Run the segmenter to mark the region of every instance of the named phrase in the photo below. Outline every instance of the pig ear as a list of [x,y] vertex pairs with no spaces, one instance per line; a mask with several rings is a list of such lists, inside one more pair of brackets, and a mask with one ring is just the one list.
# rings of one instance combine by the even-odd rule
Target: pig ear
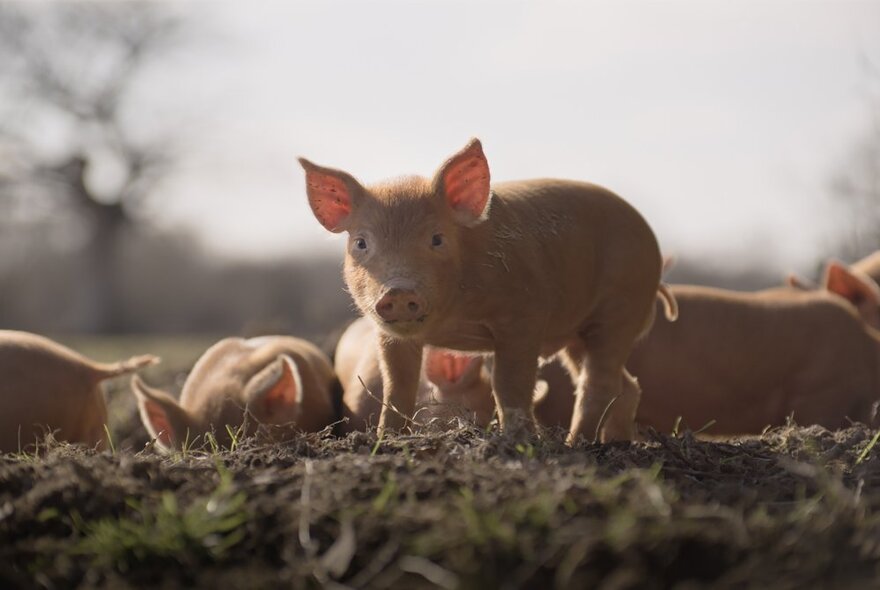
[[444,349],[427,346],[425,350],[425,374],[428,380],[439,387],[461,384],[469,384],[478,378],[483,362],[482,357],[477,355],[463,355]]
[[491,194],[490,189],[490,175],[488,163],[479,140],[475,138],[470,141],[467,146],[447,160],[436,174],[434,182],[435,190],[442,194],[447,204],[451,208],[456,219],[465,226],[474,226],[488,218]]
[[876,316],[877,307],[880,306],[880,287],[870,278],[840,262],[832,260],[827,263],[824,283],[827,290],[843,297],[855,305],[864,319],[868,320]]
[[285,424],[296,420],[302,397],[302,381],[299,369],[293,359],[287,355],[280,355],[277,359],[253,378],[247,387],[245,395],[249,409],[258,421],[269,424]]
[[323,167],[314,164],[304,158],[298,159],[306,174],[306,186],[309,203],[316,218],[327,230],[336,233],[344,231],[347,227],[347,221],[351,212],[358,193],[362,189],[359,183],[350,175],[342,171]]
[[179,447],[182,442],[190,436],[191,422],[187,413],[172,396],[160,390],[147,386],[136,374],[131,381],[131,388],[137,398],[139,410],[142,422],[152,438],[156,439],[163,450],[171,450]]

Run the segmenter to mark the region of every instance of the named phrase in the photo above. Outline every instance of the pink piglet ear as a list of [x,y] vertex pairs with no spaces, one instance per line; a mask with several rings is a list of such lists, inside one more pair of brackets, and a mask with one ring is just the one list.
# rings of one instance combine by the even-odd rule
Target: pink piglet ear
[[356,197],[355,193],[361,189],[359,183],[347,173],[335,169],[320,167],[303,158],[298,159],[306,173],[306,186],[309,203],[314,214],[323,227],[332,232],[337,233],[344,231]]
[[875,328],[880,326],[880,317],[878,317],[878,307],[880,307],[880,288],[874,280],[838,261],[832,260],[827,263],[824,280],[824,285],[827,290],[848,300],[857,308],[862,318]]
[[158,443],[163,450],[172,450],[179,447],[188,437],[194,436],[188,414],[173,397],[162,391],[148,386],[137,376],[133,376],[131,382],[131,388],[137,399],[142,422],[149,433]]
[[488,218],[491,197],[490,184],[490,175],[488,163],[479,140],[474,138],[460,151],[446,161],[435,176],[435,189],[441,192],[447,204],[452,210],[455,217],[459,222],[468,227],[476,225]]
[[482,357],[478,355],[465,355],[444,349],[427,346],[425,350],[425,358],[424,362],[425,374],[428,380],[441,388],[451,385],[468,384],[477,378],[482,364]]
[[265,369],[256,375],[249,384],[245,393],[249,409],[260,422],[271,424],[283,424],[294,422],[298,416],[302,393],[302,380],[298,367],[291,357],[285,354],[280,356]]

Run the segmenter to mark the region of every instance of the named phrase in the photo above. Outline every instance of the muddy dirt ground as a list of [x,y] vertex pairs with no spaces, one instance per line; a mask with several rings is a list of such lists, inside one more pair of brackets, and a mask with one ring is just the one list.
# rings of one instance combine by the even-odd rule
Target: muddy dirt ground
[[[869,588],[880,584],[880,448],[875,431],[859,426],[836,432],[791,426],[758,437],[707,442],[686,433],[676,436],[649,432],[644,442],[566,447],[557,432],[523,442],[460,425],[446,431],[377,440],[373,432],[335,439],[329,432],[270,447],[242,440],[233,451],[202,447],[164,457],[150,446],[133,413],[133,404],[122,382],[109,392],[115,449],[102,452],[56,444],[40,455],[0,455],[0,588],[364,588]],[[147,376],[160,385],[180,379],[174,367]]]

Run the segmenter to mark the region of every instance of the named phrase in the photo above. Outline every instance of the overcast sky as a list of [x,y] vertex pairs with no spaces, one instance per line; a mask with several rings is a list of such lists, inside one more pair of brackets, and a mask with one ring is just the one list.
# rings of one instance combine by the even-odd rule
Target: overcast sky
[[296,155],[345,169],[366,182],[409,173],[428,175],[473,135],[482,139],[495,181],[548,175],[586,180],[607,186],[637,206],[653,226],[665,251],[689,258],[716,258],[725,265],[756,260],[780,267],[804,268],[824,254],[840,224],[827,192],[829,180],[870,123],[867,98],[871,85],[862,62],[863,55],[880,65],[880,2],[805,1],[579,2],[324,1],[211,3],[195,5],[209,40],[163,71],[169,82],[155,89],[155,98],[191,114],[197,133],[192,160],[156,201],[156,214],[165,225],[195,227],[211,249],[248,257],[342,251],[342,242],[321,229],[309,211]]

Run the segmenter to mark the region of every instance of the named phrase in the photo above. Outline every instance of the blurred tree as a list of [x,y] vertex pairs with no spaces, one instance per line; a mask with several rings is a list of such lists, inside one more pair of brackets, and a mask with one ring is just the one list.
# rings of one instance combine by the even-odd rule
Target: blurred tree
[[0,170],[0,207],[4,207],[6,223],[34,222],[69,216],[71,226],[79,229],[82,252],[85,257],[91,305],[89,322],[95,331],[118,332],[127,327],[117,272],[126,229],[133,223],[141,223],[144,203],[176,160],[177,133],[138,109],[135,92],[145,70],[181,45],[183,18],[166,3],[148,2],[0,3]]
[[850,259],[857,259],[880,248],[880,69],[864,55],[862,61],[866,76],[865,97],[869,111],[869,123],[864,133],[857,140],[840,169],[831,179],[831,194],[842,206],[846,217],[846,229],[838,238],[841,242],[839,256]]

